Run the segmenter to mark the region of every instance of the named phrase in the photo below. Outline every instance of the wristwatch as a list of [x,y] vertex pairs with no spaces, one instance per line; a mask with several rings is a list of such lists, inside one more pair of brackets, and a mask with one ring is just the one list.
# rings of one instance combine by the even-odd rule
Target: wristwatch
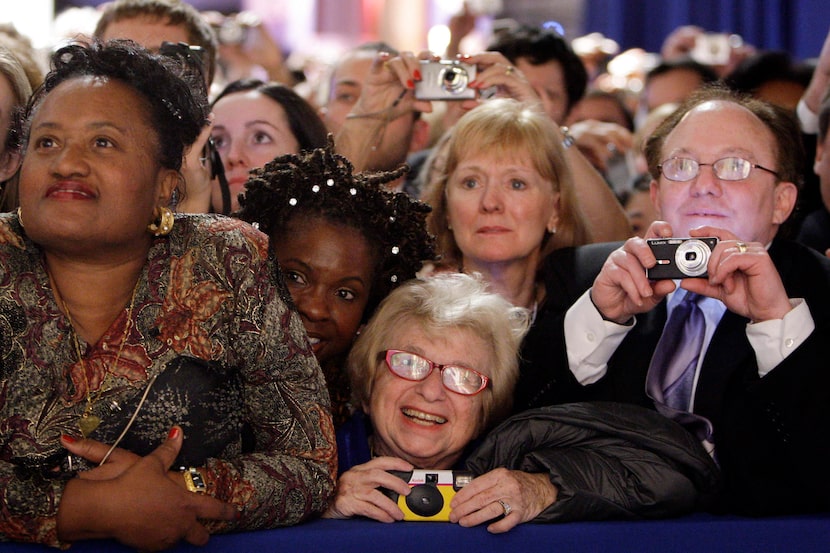
[[201,473],[194,467],[188,467],[183,469],[182,473],[187,489],[191,492],[202,494],[206,493],[206,486],[205,481]]
[[570,148],[575,142],[574,136],[570,133],[568,126],[561,126],[560,129],[563,135],[562,147],[566,150]]

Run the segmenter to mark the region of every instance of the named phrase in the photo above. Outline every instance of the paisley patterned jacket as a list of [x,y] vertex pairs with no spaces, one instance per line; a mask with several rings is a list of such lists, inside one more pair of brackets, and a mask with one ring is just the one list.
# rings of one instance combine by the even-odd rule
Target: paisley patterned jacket
[[172,234],[154,239],[137,288],[133,310],[125,308],[95,345],[77,338],[84,362],[79,362],[73,327],[56,302],[39,247],[27,238],[15,214],[1,214],[0,219],[0,491],[0,539],[59,545],[55,522],[65,480],[86,467],[84,460],[68,456],[58,440],[62,434],[79,436],[78,420],[90,400],[101,423],[89,437],[111,445],[121,435],[135,411],[139,413],[117,446],[145,456],[158,446],[173,425],[180,424],[186,438],[176,465],[203,467],[209,493],[240,508],[240,520],[213,524],[210,531],[256,529],[296,523],[326,509],[336,478],[336,448],[325,382],[263,234],[238,220],[212,215],[177,215]]

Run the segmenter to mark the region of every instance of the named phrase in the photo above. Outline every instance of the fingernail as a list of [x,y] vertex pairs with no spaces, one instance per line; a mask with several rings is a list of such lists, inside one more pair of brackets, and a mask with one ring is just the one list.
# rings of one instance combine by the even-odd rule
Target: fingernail
[[71,444],[77,442],[76,438],[70,435],[64,434],[61,435],[62,439],[66,442]]
[[176,439],[179,435],[180,430],[178,427],[174,427],[169,431],[168,438],[169,439]]
[[419,81],[422,80],[422,75],[420,71],[421,70],[416,69],[414,72],[414,76],[415,80]]
[[408,79],[406,83],[407,88],[412,89],[414,88],[414,82],[412,79]]

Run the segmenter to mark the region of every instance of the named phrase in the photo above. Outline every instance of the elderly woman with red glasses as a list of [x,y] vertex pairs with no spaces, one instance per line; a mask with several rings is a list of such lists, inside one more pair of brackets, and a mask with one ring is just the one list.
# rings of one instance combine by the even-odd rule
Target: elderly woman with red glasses
[[[367,517],[386,522],[401,520],[447,520],[468,527],[487,522],[489,532],[505,532],[522,522],[676,515],[694,508],[701,496],[717,484],[717,470],[712,460],[690,434],[655,413],[632,406],[578,404],[540,408],[512,417],[495,428],[511,412],[513,391],[518,375],[518,350],[529,324],[529,310],[515,306],[488,288],[481,276],[443,272],[424,280],[409,280],[390,294],[382,303],[351,349],[346,368],[351,382],[354,416],[338,430],[339,476],[336,496],[324,516],[330,518]],[[437,489],[444,483],[462,485],[447,472],[467,470],[473,478],[455,493],[432,499],[428,493],[417,505],[409,500],[417,478],[425,473],[438,475]],[[436,502],[445,506],[431,511]]]

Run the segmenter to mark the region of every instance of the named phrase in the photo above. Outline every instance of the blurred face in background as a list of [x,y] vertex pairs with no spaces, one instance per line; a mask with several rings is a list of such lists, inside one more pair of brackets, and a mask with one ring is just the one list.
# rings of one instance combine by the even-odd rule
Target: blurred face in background
[[541,64],[535,65],[531,63],[525,58],[517,58],[515,65],[525,76],[542,101],[545,112],[558,124],[564,124],[568,106],[568,98],[564,71],[561,64],[554,59]]
[[[320,115],[330,133],[337,134],[362,93],[364,82],[368,75],[376,54],[372,51],[356,51],[345,55],[337,64],[331,77],[329,96],[326,104],[320,111]],[[426,136],[426,126],[424,122],[415,118],[412,113],[405,113],[387,122],[383,135],[383,141],[371,162],[370,170],[393,170],[405,161],[409,152],[419,150],[426,144],[422,143]]]
[[620,103],[611,98],[600,96],[588,96],[577,102],[569,113],[564,124],[568,125],[585,120],[594,120],[603,122],[614,123],[623,127],[628,128],[629,124],[629,119],[620,104]]
[[681,102],[702,85],[703,81],[701,76],[691,69],[679,68],[651,77],[645,85],[644,93],[645,107],[647,113],[664,104]]
[[[255,90],[232,93],[222,97],[213,105],[214,123],[211,133],[215,146],[223,162],[231,196],[231,211],[235,211],[239,208],[238,195],[243,192],[250,170],[261,167],[279,155],[300,153],[299,143],[291,130],[285,110],[279,103],[270,97]],[[222,205],[221,193],[218,184],[212,188],[211,202],[213,206]]]
[[20,157],[17,152],[10,152],[6,150],[7,146],[7,131],[11,122],[12,111],[16,104],[15,94],[11,84],[4,74],[0,73],[0,182],[8,180],[14,173],[19,165]]
[[821,195],[825,208],[830,212],[830,132],[828,132],[825,137],[817,142],[816,150],[816,154],[814,166],[814,171],[819,178],[820,184]]
[[185,26],[169,24],[165,20],[149,16],[140,16],[135,18],[127,18],[112,22],[107,27],[101,38],[105,40],[120,39],[129,39],[151,50],[156,50],[166,41],[176,43],[183,42],[187,44],[190,40]]

